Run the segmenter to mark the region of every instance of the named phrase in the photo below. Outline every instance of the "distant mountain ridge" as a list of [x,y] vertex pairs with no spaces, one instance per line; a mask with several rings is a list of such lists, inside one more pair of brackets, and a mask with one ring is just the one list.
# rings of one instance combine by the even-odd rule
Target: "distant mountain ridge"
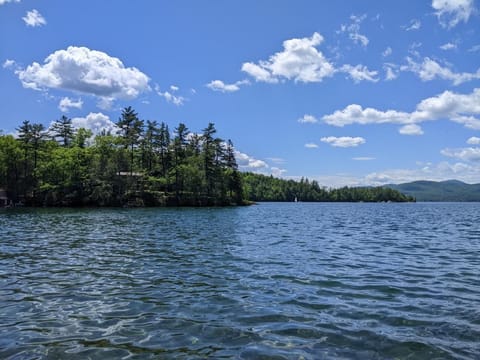
[[423,201],[470,202],[480,201],[480,184],[469,184],[456,180],[449,180],[440,182],[430,181],[417,181],[399,184],[391,184],[384,186],[399,191],[404,194],[415,197],[417,201]]

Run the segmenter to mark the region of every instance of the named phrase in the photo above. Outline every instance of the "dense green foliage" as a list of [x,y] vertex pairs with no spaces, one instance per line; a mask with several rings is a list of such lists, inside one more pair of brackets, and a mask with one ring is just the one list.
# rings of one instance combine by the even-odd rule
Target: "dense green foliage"
[[301,181],[287,180],[251,173],[242,173],[245,197],[253,201],[292,201],[315,202],[384,202],[388,201],[397,202],[415,201],[413,197],[406,196],[396,190],[382,187],[346,187],[335,189],[328,189],[319,186],[317,182],[302,178]]
[[448,201],[455,202],[480,201],[480,184],[468,184],[455,180],[450,180],[439,182],[429,181],[418,181],[396,185],[389,185],[387,186],[408,195],[413,196],[419,201],[436,201],[443,202]]
[[243,195],[241,179],[235,159],[232,141],[225,142],[216,136],[215,125],[210,123],[201,135],[192,134],[184,124],[179,124],[171,137],[169,128],[165,123],[159,124],[155,121],[143,122],[132,108],[124,108],[117,124],[119,130],[118,134],[103,133],[93,137],[90,131],[83,129],[74,129],[70,119],[64,116],[53,124],[48,131],[41,125],[26,121],[17,129],[18,137],[0,134],[0,188],[4,188],[14,203],[38,206],[82,206],[86,205],[109,206],[150,206],[183,205],[199,206],[241,204]]

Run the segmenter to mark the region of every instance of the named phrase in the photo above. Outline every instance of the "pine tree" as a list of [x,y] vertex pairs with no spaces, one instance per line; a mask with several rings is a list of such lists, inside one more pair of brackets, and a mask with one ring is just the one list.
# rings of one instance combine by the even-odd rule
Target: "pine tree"
[[138,118],[138,114],[130,106],[123,109],[121,116],[116,124],[120,129],[120,134],[124,141],[125,150],[130,147],[130,172],[133,176],[134,164],[134,152],[135,146],[139,145],[139,139],[142,134],[143,130],[143,121]]
[[145,134],[143,141],[142,159],[142,163],[144,163],[148,173],[152,173],[154,167],[155,159],[155,152],[154,150],[156,146],[157,140],[159,136],[159,130],[157,121],[153,121],[147,120],[147,124]]
[[211,197],[214,189],[215,175],[215,161],[216,155],[215,138],[212,136],[217,132],[213,123],[209,123],[207,128],[203,129],[202,137],[203,147],[203,157],[205,180],[206,183],[207,197]]
[[185,124],[180,123],[175,130],[175,137],[173,141],[174,165],[175,187],[175,191],[177,204],[181,203],[180,202],[180,193],[183,188],[183,183],[182,166],[185,162],[186,154],[187,139],[189,134],[189,131]]
[[63,142],[63,147],[69,147],[75,135],[75,131],[72,124],[72,120],[64,115],[60,119],[55,121],[52,125],[50,129],[53,133],[53,138],[55,139],[60,138]]
[[160,126],[160,130],[158,136],[156,139],[156,146],[158,147],[159,151],[161,166],[161,175],[166,178],[168,170],[170,166],[170,155],[169,151],[170,141],[170,134],[168,126],[163,121]]
[[243,199],[242,179],[240,174],[238,170],[238,166],[235,155],[235,150],[232,141],[229,139],[227,142],[226,147],[224,153],[224,161],[226,168],[226,173],[230,197],[237,204],[241,204]]
[[20,127],[16,129],[18,133],[18,138],[22,145],[24,152],[24,183],[28,175],[28,165],[29,149],[31,148],[32,136],[32,126],[28,120],[25,120]]

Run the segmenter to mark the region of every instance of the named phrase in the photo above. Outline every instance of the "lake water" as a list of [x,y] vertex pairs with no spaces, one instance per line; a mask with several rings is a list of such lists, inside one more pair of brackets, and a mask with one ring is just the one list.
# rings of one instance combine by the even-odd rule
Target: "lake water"
[[252,207],[190,209],[72,209],[4,210],[0,211],[0,358],[5,359],[123,359],[200,359],[204,358],[273,359],[478,359],[480,355],[480,203],[361,204],[264,203]]

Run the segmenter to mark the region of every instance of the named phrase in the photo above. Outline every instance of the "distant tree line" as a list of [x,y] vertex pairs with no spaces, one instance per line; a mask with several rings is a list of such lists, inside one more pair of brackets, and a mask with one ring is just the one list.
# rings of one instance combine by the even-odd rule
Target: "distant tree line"
[[186,125],[181,123],[171,132],[167,124],[141,120],[131,106],[124,109],[117,123],[118,134],[103,132],[93,137],[90,130],[73,128],[71,119],[64,115],[47,129],[43,125],[24,121],[17,129],[18,136],[0,135],[0,188],[5,189],[13,202],[34,206],[160,206],[177,205],[201,206],[243,204],[243,189],[232,142],[217,137],[215,127],[212,122],[199,134],[191,133]]
[[245,197],[253,201],[286,201],[290,202],[296,200],[306,202],[386,202],[390,201],[395,202],[408,202],[415,201],[414,197],[406,196],[398,191],[385,187],[345,187],[334,189],[328,189],[319,185],[317,181],[311,181],[303,178],[299,181],[280,179],[272,176],[268,176],[251,173],[242,173],[243,184]]

